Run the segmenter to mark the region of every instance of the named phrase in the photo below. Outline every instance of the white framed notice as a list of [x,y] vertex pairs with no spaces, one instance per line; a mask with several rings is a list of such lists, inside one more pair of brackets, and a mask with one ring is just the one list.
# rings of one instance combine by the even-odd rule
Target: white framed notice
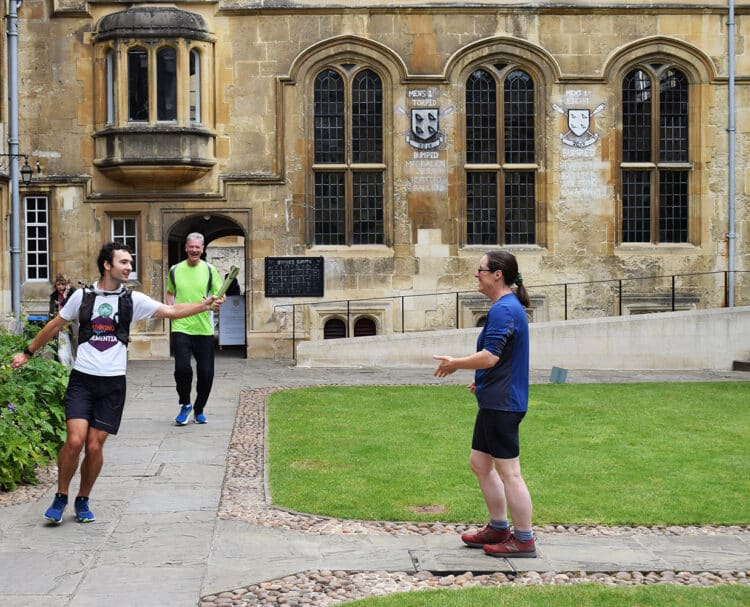
[[245,300],[244,296],[227,296],[225,301],[221,306],[218,313],[219,317],[219,346],[232,345],[246,345],[245,317]]

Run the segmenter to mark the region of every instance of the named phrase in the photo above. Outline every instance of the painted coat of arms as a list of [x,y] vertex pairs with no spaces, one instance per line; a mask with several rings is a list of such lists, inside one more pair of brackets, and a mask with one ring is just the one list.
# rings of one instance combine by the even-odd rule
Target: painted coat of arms
[[567,121],[568,131],[560,135],[561,141],[565,144],[574,147],[581,148],[590,146],[599,139],[599,134],[591,132],[591,118],[605,109],[606,105],[602,102],[593,111],[588,109],[570,109],[566,111],[556,104],[552,106],[554,110],[563,115],[567,115]]
[[430,108],[415,108],[411,109],[411,127],[410,131],[406,136],[406,141],[413,147],[420,149],[432,149],[437,147],[444,141],[444,134],[440,132],[440,123],[439,125],[440,112],[439,108],[432,107]]

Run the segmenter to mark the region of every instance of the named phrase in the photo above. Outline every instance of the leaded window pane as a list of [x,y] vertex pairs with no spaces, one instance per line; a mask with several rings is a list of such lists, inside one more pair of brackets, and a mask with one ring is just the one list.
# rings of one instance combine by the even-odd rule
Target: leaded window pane
[[381,163],[383,158],[383,116],[382,103],[383,95],[381,79],[372,70],[364,70],[355,76],[352,86],[352,163]]
[[505,244],[533,244],[535,240],[535,173],[530,171],[522,172],[506,172],[505,177]]
[[660,79],[660,89],[659,120],[660,124],[659,139],[660,152],[659,157],[661,162],[688,162],[688,86],[686,77],[676,69],[666,69]]
[[489,73],[483,70],[477,70],[468,77],[466,87],[466,146],[467,162],[473,164],[497,162],[497,124],[496,85],[495,81]]
[[688,242],[688,171],[661,171],[660,176],[659,242],[684,243]]
[[353,229],[352,240],[353,244],[383,244],[383,172],[353,172]]
[[201,123],[201,88],[200,53],[194,49],[190,51],[189,72],[189,113],[191,123]]
[[316,78],[314,88],[314,162],[319,164],[334,163],[340,164],[345,162],[345,126],[344,83],[342,78],[335,70],[325,69]]
[[110,50],[106,52],[106,58],[105,62],[106,68],[106,120],[107,124],[112,124],[115,120],[115,56],[114,51]]
[[315,244],[324,245],[335,245],[346,244],[346,222],[345,185],[344,172],[316,172],[315,177]]
[[497,222],[497,172],[468,172],[467,177],[467,243],[471,245],[476,244],[482,244],[493,245],[498,243]]
[[504,84],[504,138],[505,162],[512,163],[531,163],[535,161],[535,136],[534,125],[535,121],[534,102],[534,82],[528,74],[520,70],[513,70],[506,78]]
[[139,47],[128,50],[128,119],[131,121],[148,121],[148,55],[145,49]]
[[622,176],[623,189],[622,206],[622,242],[650,242],[651,238],[651,179],[649,171],[623,171]]
[[174,49],[169,47],[160,48],[157,54],[156,68],[157,70],[157,120],[164,121],[169,121],[176,120],[177,114],[177,85],[176,62],[176,53]]
[[652,160],[652,145],[651,140],[652,118],[652,102],[651,77],[639,68],[630,72],[623,81],[622,89],[623,127],[622,139],[623,143],[623,162],[648,162]]

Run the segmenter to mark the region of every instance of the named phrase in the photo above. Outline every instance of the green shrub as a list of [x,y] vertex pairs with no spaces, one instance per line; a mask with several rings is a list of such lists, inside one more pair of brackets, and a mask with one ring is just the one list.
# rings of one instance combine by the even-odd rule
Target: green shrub
[[57,362],[43,356],[36,356],[20,369],[15,370],[10,367],[12,356],[22,350],[28,341],[28,335],[35,332],[33,328],[28,328],[23,336],[0,331],[0,491],[13,490],[20,483],[36,483],[36,468],[48,464],[65,440],[66,430],[64,407],[64,396],[69,370]]

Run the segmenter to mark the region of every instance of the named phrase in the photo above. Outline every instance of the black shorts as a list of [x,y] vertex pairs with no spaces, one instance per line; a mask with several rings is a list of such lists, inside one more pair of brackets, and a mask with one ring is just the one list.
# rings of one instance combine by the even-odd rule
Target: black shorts
[[486,409],[480,408],[477,412],[472,443],[472,449],[489,454],[494,458],[503,459],[512,459],[519,456],[519,426],[526,413]]
[[126,393],[126,376],[102,377],[86,374],[72,369],[65,396],[66,419],[84,419],[89,422],[89,426],[113,434],[117,434],[123,413]]

